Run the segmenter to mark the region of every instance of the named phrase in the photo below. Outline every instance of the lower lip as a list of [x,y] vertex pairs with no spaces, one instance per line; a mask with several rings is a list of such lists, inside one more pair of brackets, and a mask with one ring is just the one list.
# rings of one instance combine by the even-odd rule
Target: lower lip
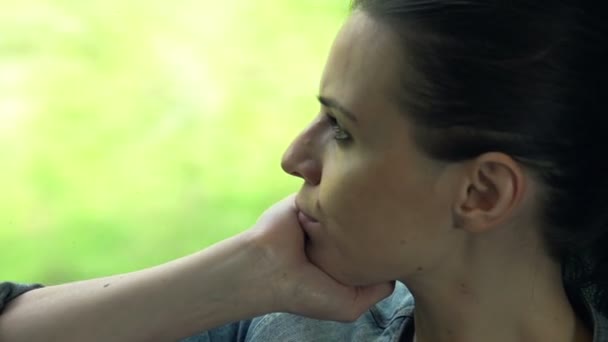
[[300,211],[298,213],[298,220],[303,229],[308,233],[320,228],[321,224],[307,215]]

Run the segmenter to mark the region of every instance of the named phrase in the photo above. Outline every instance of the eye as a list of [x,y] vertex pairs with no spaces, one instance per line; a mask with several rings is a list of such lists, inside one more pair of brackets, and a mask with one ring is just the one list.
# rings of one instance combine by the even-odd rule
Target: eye
[[331,127],[334,132],[334,139],[341,142],[345,142],[351,140],[352,138],[350,134],[343,128],[335,117],[327,113],[325,114],[329,123]]

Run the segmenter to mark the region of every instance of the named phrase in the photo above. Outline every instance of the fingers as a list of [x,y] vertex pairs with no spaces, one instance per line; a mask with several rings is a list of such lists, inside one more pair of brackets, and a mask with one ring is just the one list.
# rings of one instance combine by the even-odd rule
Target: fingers
[[336,282],[326,275],[322,277],[317,276],[314,283],[300,283],[297,290],[291,298],[292,304],[296,304],[289,312],[300,314],[316,319],[346,322],[351,322],[356,320],[373,305],[392,294],[394,287],[394,282],[389,282],[370,286],[360,287],[354,287],[346,286]]
[[259,217],[257,223],[263,223],[269,221],[270,224],[274,220],[280,220],[280,218],[284,218],[289,216],[293,217],[294,221],[296,220],[296,216],[297,210],[295,202],[296,194],[292,194],[287,196],[270,207]]
[[294,211],[297,211],[297,208],[295,202],[296,198],[296,194],[294,193],[287,196],[277,203],[279,203],[279,205],[286,205],[291,209]]
[[295,203],[296,195],[292,194],[286,197],[267,210],[260,218],[254,230],[257,232],[255,242],[265,251],[265,255],[269,255],[262,266],[271,270],[270,273],[275,275],[270,280],[274,289],[274,301],[278,311],[289,312],[306,316],[317,319],[340,321],[353,321],[357,319],[372,306],[392,293],[394,289],[394,282],[361,287],[347,286],[337,281],[315,265],[311,263],[305,254],[304,245],[304,233],[300,226],[296,216],[297,208]]

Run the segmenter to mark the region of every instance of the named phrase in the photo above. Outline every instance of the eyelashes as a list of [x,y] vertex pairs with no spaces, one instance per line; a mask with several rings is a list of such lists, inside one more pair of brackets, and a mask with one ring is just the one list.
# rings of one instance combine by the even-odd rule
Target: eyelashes
[[325,115],[334,133],[334,140],[341,142],[344,142],[352,140],[352,137],[349,132],[346,131],[338,121],[335,117],[328,113],[325,114]]

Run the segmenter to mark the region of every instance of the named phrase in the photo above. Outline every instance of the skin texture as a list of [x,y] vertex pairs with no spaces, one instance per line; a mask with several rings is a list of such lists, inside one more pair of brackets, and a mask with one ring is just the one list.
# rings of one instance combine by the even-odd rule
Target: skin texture
[[[290,312],[324,320],[351,321],[392,292],[394,280],[403,280],[416,298],[416,338],[418,342],[591,341],[589,333],[575,316],[562,287],[559,264],[546,255],[535,216],[540,185],[509,156],[494,151],[460,163],[446,164],[431,160],[418,150],[411,137],[416,128],[410,125],[405,114],[386,95],[396,88],[398,70],[397,45],[390,32],[362,13],[353,14],[336,40],[324,73],[320,93],[327,105],[287,150],[282,163],[285,171],[305,181],[297,197],[291,196],[268,209],[250,230],[202,251],[162,265],[127,274],[48,287],[26,293],[10,303],[0,317],[0,341],[167,341],[182,338],[226,323],[271,312]],[[356,124],[337,110],[332,98],[357,116]]]
[[[285,171],[305,180],[297,200],[301,209],[321,223],[323,229],[314,229],[308,232],[310,241],[306,250],[311,260],[345,283],[365,284],[411,276],[423,270],[435,267],[460,249],[452,242],[466,238],[465,231],[453,229],[452,201],[460,189],[464,168],[460,165],[448,165],[433,161],[420,152],[412,140],[412,127],[399,107],[388,97],[396,85],[395,72],[398,66],[394,62],[397,51],[387,31],[361,14],[352,18],[337,37],[324,72],[320,92],[322,97],[333,99],[356,115],[357,123],[350,120],[337,109],[322,106],[320,113],[292,144],[283,157],[283,167]],[[336,140],[336,124],[327,118],[327,114],[335,117],[341,127],[348,132],[351,138],[345,141]]]
[[372,305],[392,293],[393,286],[390,282],[368,287],[347,286],[337,282],[310,262],[304,252],[304,234],[297,220],[294,196],[290,196],[268,209],[251,229],[202,251],[158,266],[131,273],[47,287],[29,292],[12,301],[0,317],[0,342],[33,341],[174,341],[224,324],[273,312],[291,312],[319,319],[346,321],[355,320]]
[[[416,273],[419,267],[426,268],[444,258],[449,251],[450,236],[460,233],[452,230],[449,216],[436,214],[449,212],[449,199],[442,195],[448,185],[441,177],[445,172],[445,167],[426,158],[413,146],[407,121],[399,108],[391,102],[387,95],[394,86],[394,65],[379,61],[388,60],[397,52],[390,48],[390,36],[380,33],[380,28],[371,21],[356,21],[354,25],[347,24],[336,40],[323,75],[320,95],[337,101],[356,115],[357,123],[352,121],[338,111],[324,106],[313,122],[294,142],[284,155],[283,168],[289,173],[303,178],[304,183],[297,200],[302,210],[320,222],[324,228],[309,232],[308,254],[311,260],[345,283],[365,285]],[[326,117],[329,112],[352,137],[349,141],[336,141],[333,123]]]
[[[409,121],[406,114],[390,96],[398,89],[400,46],[390,30],[362,12],[355,12],[338,35],[332,48],[322,79],[320,90],[322,106],[319,114],[285,152],[282,165],[286,172],[303,179],[304,183],[297,197],[297,206],[310,218],[303,225],[307,234],[306,253],[313,263],[342,283],[352,285],[370,285],[397,279],[403,281],[413,293],[417,303],[415,316],[417,341],[591,341],[590,335],[571,308],[561,282],[560,265],[547,255],[535,215],[542,187],[531,174],[507,155],[497,152],[485,153],[471,160],[455,163],[443,163],[429,159],[416,144],[413,138],[416,128]],[[356,116],[356,122],[347,116],[346,111]]]

